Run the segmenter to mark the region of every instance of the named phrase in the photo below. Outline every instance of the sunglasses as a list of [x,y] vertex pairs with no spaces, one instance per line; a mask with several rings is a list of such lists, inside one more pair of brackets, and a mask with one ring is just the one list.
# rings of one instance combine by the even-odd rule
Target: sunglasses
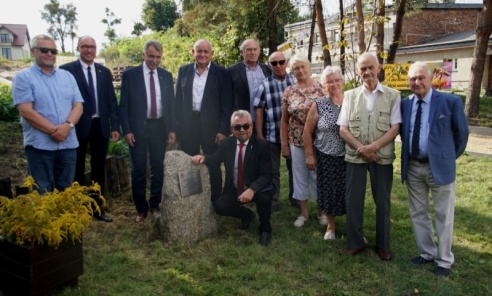
[[52,55],[56,55],[58,52],[58,50],[56,49],[45,48],[39,47],[34,47],[37,48],[41,53],[46,54],[49,52],[51,52]]
[[241,127],[242,128],[246,131],[249,130],[250,126],[251,126],[250,124],[246,124],[242,125],[236,124],[238,125],[234,125],[233,128],[236,131],[241,131]]
[[278,64],[283,65],[285,64],[286,60],[281,60],[279,61],[272,61],[269,63],[273,66],[277,66]]

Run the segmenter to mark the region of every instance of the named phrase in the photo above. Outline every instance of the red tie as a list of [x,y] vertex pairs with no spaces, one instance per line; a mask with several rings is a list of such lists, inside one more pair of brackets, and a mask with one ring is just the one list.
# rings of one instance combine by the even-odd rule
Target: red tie
[[150,71],[150,83],[151,101],[151,112],[150,114],[151,118],[156,118],[157,116],[157,108],[156,95],[156,91],[154,79],[154,75],[153,77],[154,72],[152,71]]
[[239,143],[239,150],[237,162],[238,166],[237,179],[237,188],[238,192],[242,192],[244,188],[243,181],[243,151],[244,143]]

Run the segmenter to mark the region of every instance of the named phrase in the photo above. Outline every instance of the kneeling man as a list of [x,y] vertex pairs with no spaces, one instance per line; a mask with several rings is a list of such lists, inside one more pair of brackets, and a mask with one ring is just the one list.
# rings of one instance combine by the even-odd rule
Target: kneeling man
[[219,165],[224,162],[226,173],[224,188],[219,198],[214,205],[216,213],[223,216],[229,216],[241,219],[240,229],[247,230],[255,215],[251,210],[241,205],[251,202],[255,202],[260,222],[259,230],[260,234],[260,244],[267,246],[271,239],[271,226],[270,222],[271,208],[271,198],[273,194],[271,160],[269,146],[266,141],[258,138],[252,134],[253,130],[251,115],[247,111],[239,110],[233,113],[231,117],[231,130],[233,135],[221,141],[216,152],[210,155],[194,155],[191,160],[195,164]]

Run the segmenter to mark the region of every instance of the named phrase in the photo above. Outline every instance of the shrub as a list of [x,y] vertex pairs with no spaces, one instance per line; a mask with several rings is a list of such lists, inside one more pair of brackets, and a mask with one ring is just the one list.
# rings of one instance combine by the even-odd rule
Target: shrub
[[19,114],[17,110],[13,104],[11,93],[11,89],[10,86],[1,84],[3,85],[0,85],[0,120],[3,121],[14,121],[19,119]]

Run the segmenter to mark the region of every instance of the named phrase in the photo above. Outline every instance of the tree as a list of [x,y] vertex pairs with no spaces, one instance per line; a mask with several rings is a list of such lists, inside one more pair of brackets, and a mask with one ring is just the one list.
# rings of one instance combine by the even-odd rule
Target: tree
[[[343,15],[344,9],[343,0],[339,0],[339,8],[340,28],[340,44],[345,44],[345,34],[343,33],[345,29],[344,14]],[[345,50],[345,46],[340,46],[340,66],[343,74],[345,75],[346,69],[345,70],[346,64],[345,60],[346,60]]]
[[176,3],[172,0],[146,0],[143,5],[142,14],[142,18],[145,26],[156,32],[160,31],[164,31],[174,26],[174,21],[178,18],[177,7]]
[[[376,16],[375,20],[376,26],[376,39],[377,57],[379,64],[383,64],[384,60],[384,26],[386,18],[385,13],[386,15],[385,8],[385,0],[377,0]],[[378,77],[379,80],[382,81],[384,80],[384,70],[379,72]]]
[[134,22],[134,26],[132,31],[131,34],[136,36],[138,37],[142,35],[142,34],[146,29],[145,25],[143,23],[139,22]]
[[61,6],[58,0],[50,0],[50,3],[44,5],[44,11],[45,12],[41,11],[41,15],[42,19],[46,21],[50,26],[47,32],[52,36],[54,40],[60,41],[61,47],[62,52],[66,52],[65,47],[64,39],[69,36],[73,36],[73,31],[76,27],[77,15],[76,8],[71,2],[70,4]]
[[107,25],[107,29],[104,34],[109,40],[111,45],[112,44],[113,44],[116,38],[116,33],[113,26],[121,23],[121,18],[117,18],[113,12],[108,8],[106,6],[105,10],[106,18],[101,21],[102,23]]
[[356,0],[355,5],[356,9],[357,23],[356,30],[358,34],[358,53],[360,54],[366,51],[365,37],[364,16],[362,6],[362,0]]
[[406,0],[400,0],[399,3],[394,2],[397,6],[398,4],[395,23],[392,41],[389,47],[387,59],[387,63],[389,64],[393,64],[395,60],[396,54],[397,49],[399,45],[402,31],[403,21],[405,13],[406,7]]
[[318,30],[320,35],[320,39],[322,47],[323,59],[323,63],[324,67],[331,65],[331,57],[329,49],[328,44],[325,26],[324,19],[322,1],[320,0],[315,0],[316,13],[318,26]]

